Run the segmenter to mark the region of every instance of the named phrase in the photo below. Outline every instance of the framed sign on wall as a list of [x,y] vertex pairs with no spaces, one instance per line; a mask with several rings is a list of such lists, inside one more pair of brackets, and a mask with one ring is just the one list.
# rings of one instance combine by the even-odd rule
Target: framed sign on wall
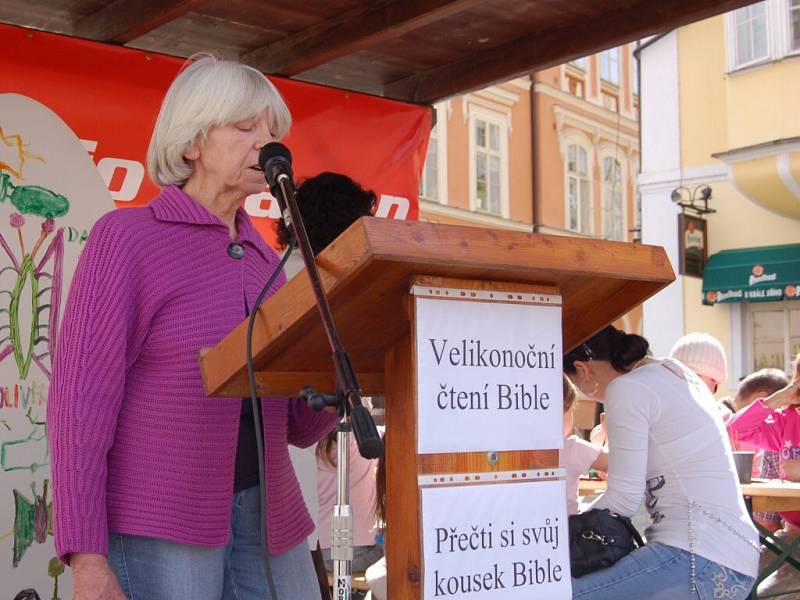
[[708,255],[708,237],[707,222],[701,218],[681,213],[678,217],[679,247],[679,274],[703,278],[702,277]]

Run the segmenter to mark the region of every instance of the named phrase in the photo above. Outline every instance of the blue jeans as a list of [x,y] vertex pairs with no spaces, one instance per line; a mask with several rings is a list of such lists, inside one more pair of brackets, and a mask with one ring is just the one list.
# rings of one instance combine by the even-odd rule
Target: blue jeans
[[[128,600],[261,600],[270,598],[264,570],[260,534],[260,495],[258,486],[233,494],[231,536],[226,547],[210,548],[147,537],[115,533],[110,534],[109,563],[115,573]],[[307,542],[303,540],[300,544],[283,554],[270,556],[270,565],[279,600],[320,600],[320,591]]]
[[729,600],[741,600],[747,597],[755,579],[696,555],[695,554],[696,592],[692,594],[690,583],[690,553],[684,550],[656,542],[649,543],[626,556],[610,567],[572,580],[573,599],[590,600],[640,600],[644,598],[651,600],[676,600],[691,599],[708,600],[717,598]]

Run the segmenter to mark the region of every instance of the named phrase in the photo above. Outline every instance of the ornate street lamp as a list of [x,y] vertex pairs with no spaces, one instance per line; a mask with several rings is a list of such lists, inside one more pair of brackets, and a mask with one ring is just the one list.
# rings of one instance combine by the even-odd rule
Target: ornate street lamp
[[699,216],[716,212],[715,209],[708,208],[708,202],[712,196],[712,191],[711,187],[705,184],[701,184],[691,189],[684,186],[677,187],[672,191],[670,196],[672,201],[679,205],[684,213],[688,212],[693,213]]

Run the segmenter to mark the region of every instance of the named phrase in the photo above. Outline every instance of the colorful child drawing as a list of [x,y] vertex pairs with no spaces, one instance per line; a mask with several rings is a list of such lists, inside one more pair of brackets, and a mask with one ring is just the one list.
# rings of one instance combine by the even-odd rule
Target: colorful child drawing
[[115,208],[107,183],[97,169],[93,152],[58,114],[34,98],[12,93],[0,93],[0,499],[0,600],[12,600],[57,600],[72,597],[71,579],[62,577],[64,566],[54,556],[50,525],[49,457],[44,419],[60,318],[69,285],[85,241],[85,234],[100,216]]
[[[10,226],[16,230],[19,243],[19,259],[15,254],[5,237],[0,233],[0,245],[12,263],[0,270],[0,275],[10,270],[17,274],[13,290],[0,290],[0,294],[9,296],[7,307],[0,308],[0,315],[7,317],[7,322],[0,327],[0,362],[13,353],[21,379],[26,379],[33,360],[49,379],[50,370],[46,361],[52,354],[54,338],[57,331],[62,282],[63,248],[63,228],[57,231],[45,250],[40,261],[36,262],[37,253],[47,239],[55,230],[54,218],[65,216],[69,210],[69,202],[65,197],[39,186],[15,186],[10,179],[10,174],[0,172],[0,203],[8,201],[19,211],[10,215]],[[29,253],[25,249],[23,230],[25,223],[24,214],[42,217],[40,236]],[[30,323],[26,329],[22,324],[21,313],[30,307]],[[41,318],[43,311],[50,315],[45,325]],[[27,294],[31,307],[24,306],[22,301]]]
[[14,530],[14,538],[12,562],[13,567],[17,567],[28,549],[34,541],[41,544],[46,541],[48,533],[52,536],[52,502],[48,503],[47,499],[49,480],[44,480],[42,496],[36,493],[36,482],[32,483],[33,501],[29,500],[23,493],[13,489],[15,511]]
[[0,468],[6,472],[28,470],[33,474],[37,469],[49,465],[49,449],[47,444],[46,423],[42,420],[35,419],[32,415],[32,407],[26,411],[26,417],[31,427],[29,434],[22,438],[9,440],[0,444]]

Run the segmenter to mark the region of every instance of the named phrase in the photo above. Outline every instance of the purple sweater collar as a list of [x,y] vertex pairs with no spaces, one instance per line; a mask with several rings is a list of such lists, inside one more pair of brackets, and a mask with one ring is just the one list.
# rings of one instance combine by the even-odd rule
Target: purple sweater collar
[[[156,218],[161,221],[206,226],[213,226],[228,229],[227,225],[179,187],[171,185],[163,188],[160,195],[149,204]],[[261,236],[253,225],[244,209],[240,206],[236,213],[236,223],[238,235],[237,241],[248,241],[258,247]]]

